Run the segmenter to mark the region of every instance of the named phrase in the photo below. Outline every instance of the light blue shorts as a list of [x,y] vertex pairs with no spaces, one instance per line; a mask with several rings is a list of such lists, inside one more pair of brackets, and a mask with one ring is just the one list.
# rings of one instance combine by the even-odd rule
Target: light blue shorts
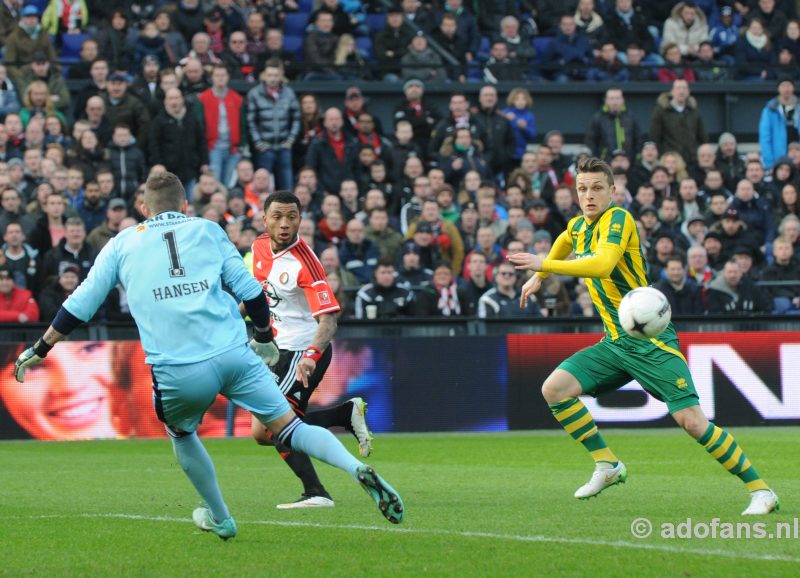
[[273,375],[246,343],[202,362],[182,365],[152,365],[154,406],[159,419],[171,428],[193,433],[200,424],[205,413],[214,402],[217,395],[221,394],[240,407],[251,412],[263,423],[267,423],[283,415],[290,410],[288,403],[278,388]]

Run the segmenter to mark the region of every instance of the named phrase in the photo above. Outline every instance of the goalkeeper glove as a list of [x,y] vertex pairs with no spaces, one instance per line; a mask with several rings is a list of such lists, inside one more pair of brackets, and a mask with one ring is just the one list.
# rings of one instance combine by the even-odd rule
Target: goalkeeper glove
[[15,377],[18,382],[23,383],[26,370],[31,367],[38,365],[42,362],[52,348],[40,338],[33,346],[22,352],[16,361],[14,371]]
[[272,367],[278,362],[280,354],[279,350],[273,339],[273,334],[271,328],[266,329],[268,330],[262,332],[257,329],[254,330],[254,334],[249,343],[251,348],[264,362],[268,367]]

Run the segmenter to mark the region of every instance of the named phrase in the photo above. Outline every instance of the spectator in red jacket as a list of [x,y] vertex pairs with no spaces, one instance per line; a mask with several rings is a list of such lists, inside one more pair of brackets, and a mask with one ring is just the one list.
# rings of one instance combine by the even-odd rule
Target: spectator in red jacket
[[20,323],[37,322],[39,319],[39,309],[38,305],[34,299],[31,291],[19,288],[15,286],[13,277],[11,271],[5,264],[0,267],[0,323]]
[[[239,150],[242,138],[242,126],[243,118],[241,114],[243,97],[235,91],[228,88],[230,74],[224,65],[216,65],[212,73],[212,87],[202,92],[198,97],[203,107],[206,130],[206,138],[209,151],[209,164],[212,171],[219,181],[228,188],[233,184],[235,168],[241,156]],[[221,105],[226,112],[224,118],[220,113]]]
[[695,82],[696,78],[693,70],[681,54],[679,46],[673,43],[666,43],[661,49],[665,63],[664,67],[659,69],[657,73],[657,79],[663,83],[671,83],[678,79],[683,79],[690,83]]

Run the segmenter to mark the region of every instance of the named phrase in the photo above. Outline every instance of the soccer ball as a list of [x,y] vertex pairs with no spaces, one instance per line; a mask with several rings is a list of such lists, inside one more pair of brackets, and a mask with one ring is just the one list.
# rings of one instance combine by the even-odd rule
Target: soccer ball
[[626,294],[619,305],[618,313],[620,322],[624,330],[632,337],[639,339],[648,339],[660,335],[667,327],[671,319],[671,310],[669,302],[662,292],[652,287],[639,287]]

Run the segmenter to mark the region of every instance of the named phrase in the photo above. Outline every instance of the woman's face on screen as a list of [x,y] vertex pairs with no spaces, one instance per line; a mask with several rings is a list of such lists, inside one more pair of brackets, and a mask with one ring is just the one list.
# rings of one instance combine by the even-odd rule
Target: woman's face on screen
[[110,388],[115,384],[112,363],[112,347],[109,343],[97,342],[63,342],[54,347],[42,364],[27,370],[24,384],[16,383],[10,367],[6,368],[0,383],[0,397],[12,417],[35,438],[46,440],[63,440],[116,437],[117,433],[112,425],[111,412]]

